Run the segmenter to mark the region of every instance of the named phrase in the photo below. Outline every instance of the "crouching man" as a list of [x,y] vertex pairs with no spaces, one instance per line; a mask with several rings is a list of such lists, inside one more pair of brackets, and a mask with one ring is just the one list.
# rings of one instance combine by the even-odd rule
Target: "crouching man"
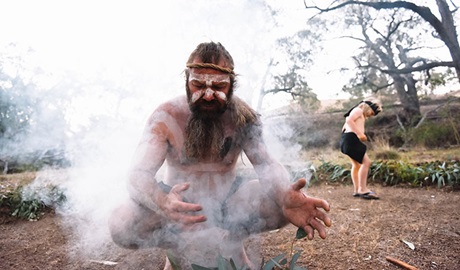
[[[229,52],[219,43],[209,42],[199,44],[191,54],[186,64],[185,75],[186,94],[160,105],[153,113],[149,119],[135,155],[129,182],[130,199],[114,210],[109,221],[110,230],[114,242],[123,247],[132,249],[155,247],[166,249],[186,267],[190,267],[191,263],[209,267],[216,264],[216,254],[235,261],[238,267],[255,267],[246,254],[242,241],[251,235],[282,227],[290,223],[305,230],[309,239],[313,239],[315,229],[321,238],[326,238],[326,226],[332,225],[327,213],[330,205],[324,200],[307,196],[301,189],[307,184],[304,178],[292,184],[285,168],[270,156],[262,138],[262,126],[258,114],[239,98],[233,95],[236,79],[233,60]],[[258,180],[236,181],[236,164],[243,151],[251,163],[258,176]],[[159,180],[157,173],[165,161],[167,166],[164,176]],[[170,267],[168,260],[164,269]]]

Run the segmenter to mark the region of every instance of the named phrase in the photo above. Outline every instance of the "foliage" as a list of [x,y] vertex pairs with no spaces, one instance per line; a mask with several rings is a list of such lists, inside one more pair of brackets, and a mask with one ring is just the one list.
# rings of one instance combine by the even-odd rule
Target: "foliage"
[[376,157],[377,159],[392,160],[396,160],[400,158],[400,156],[397,151],[389,149],[388,150],[384,150],[377,153],[376,152]]
[[31,190],[26,188],[25,190],[22,186],[12,191],[5,194],[0,194],[0,207],[5,207],[11,210],[11,216],[31,220],[38,220],[44,213],[46,209],[62,204],[66,199],[64,192],[58,186],[48,186],[38,189]]
[[[456,160],[427,162],[415,164],[404,162],[400,160],[384,160],[373,162],[369,170],[369,178],[376,182],[381,182],[387,185],[408,184],[412,186],[428,186],[435,185],[439,188],[446,186],[453,186],[455,187],[460,185],[460,162]],[[327,175],[328,181],[335,182],[339,180],[343,182],[350,179],[350,170],[341,165],[323,161],[323,163],[319,166],[318,171]]]
[[262,263],[263,265],[261,269],[262,270],[282,269],[287,270],[305,270],[307,269],[296,265],[296,263],[301,254],[301,251],[298,251],[293,254],[294,250],[294,241],[305,238],[307,234],[303,228],[297,228],[296,235],[291,244],[290,256],[290,260],[286,258],[286,254],[282,253],[275,257],[270,259],[266,264]]
[[432,183],[437,183],[438,188],[439,187],[447,185],[460,185],[460,163],[457,161],[446,162],[436,161],[437,162],[432,162],[427,165],[425,171],[426,169],[427,174],[432,177],[425,180],[431,180]]
[[31,172],[40,170],[45,168],[52,167],[64,168],[71,166],[70,160],[66,156],[66,152],[62,149],[56,148],[54,149],[49,149],[26,152],[19,153],[13,157],[10,157],[9,160],[0,161],[0,169],[10,174],[14,173]]
[[426,116],[432,118],[409,130],[407,135],[412,143],[419,145],[422,145],[428,148],[443,147],[450,145],[460,145],[460,122],[458,119],[460,108],[456,105],[452,105],[451,103],[455,99],[449,99],[430,114]]
[[453,145],[457,144],[456,138],[452,135],[454,132],[453,127],[439,122],[430,122],[423,123],[423,124],[416,129],[414,128],[410,130],[408,135],[412,143],[418,145],[422,145],[428,148],[444,147],[448,145]]
[[[309,28],[304,30],[299,31],[292,36],[281,38],[277,40],[277,49],[280,56],[270,62],[269,66],[270,70],[266,75],[270,75],[268,80],[269,88],[262,91],[261,98],[268,94],[275,94],[282,92],[289,94],[292,98],[293,107],[302,111],[313,111],[319,108],[320,103],[312,88],[308,84],[307,77],[308,71],[312,63],[312,54],[317,48],[316,47],[319,32]],[[315,20],[319,25],[319,21]]]
[[[307,269],[296,265],[297,261],[301,254],[301,251],[297,251],[296,253],[292,254],[294,250],[294,241],[307,237],[307,233],[301,228],[297,228],[296,235],[291,245],[290,260],[285,253],[280,254],[270,259],[266,262],[265,264],[263,260],[260,270],[270,270],[274,269],[287,270],[307,270]],[[211,268],[200,266],[193,263],[191,266],[193,270],[250,270],[245,266],[241,267],[243,268],[238,268],[232,258],[228,259],[219,256],[217,259],[217,267]],[[174,270],[181,270],[181,269],[173,255],[168,253],[167,256]]]
[[351,179],[351,173],[350,169],[344,167],[344,166],[337,164],[333,164],[332,162],[326,161],[320,161],[323,163],[319,166],[318,171],[328,176],[327,178],[332,182],[336,182],[340,180],[342,182],[343,182],[347,179]]
[[406,183],[415,184],[419,178],[423,178],[424,170],[419,167],[415,167],[407,163],[400,161],[382,161],[380,162],[373,162],[370,168],[369,173],[371,178],[375,180],[377,179],[388,185],[395,185],[401,183]]

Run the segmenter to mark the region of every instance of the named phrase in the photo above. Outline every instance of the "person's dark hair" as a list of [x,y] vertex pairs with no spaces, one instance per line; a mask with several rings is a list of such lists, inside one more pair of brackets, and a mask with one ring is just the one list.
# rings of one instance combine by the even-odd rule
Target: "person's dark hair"
[[218,43],[212,42],[207,42],[199,44],[189,57],[187,64],[191,64],[196,58],[200,59],[201,63],[209,63],[217,66],[222,57],[226,65],[222,68],[229,68],[232,72],[234,68],[234,64],[232,56],[230,54],[221,43],[217,42]]

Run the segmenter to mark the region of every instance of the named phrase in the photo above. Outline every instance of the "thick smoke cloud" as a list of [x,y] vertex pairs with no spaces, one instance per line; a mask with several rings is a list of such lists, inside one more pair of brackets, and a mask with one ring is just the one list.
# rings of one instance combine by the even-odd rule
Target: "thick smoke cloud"
[[[28,2],[28,7],[24,8],[19,4],[11,4],[8,15],[11,21],[8,25],[14,24],[16,14],[23,12],[27,17],[14,32],[7,32],[4,36],[11,37],[8,41],[24,44],[34,49],[36,65],[46,72],[39,83],[42,93],[61,95],[60,102],[66,102],[64,107],[55,106],[64,116],[66,122],[46,121],[47,114],[42,115],[43,123],[48,123],[53,130],[61,129],[59,141],[65,144],[72,167],[62,171],[44,170],[39,173],[36,180],[26,191],[32,194],[44,186],[57,185],[64,191],[67,199],[65,204],[56,206],[64,225],[72,230],[75,236],[70,249],[74,255],[96,256],[104,253],[110,240],[107,224],[108,217],[112,209],[127,197],[126,182],[132,156],[147,118],[157,105],[174,96],[184,93],[183,68],[189,54],[199,42],[208,41],[222,42],[234,57],[240,85],[234,93],[252,104],[271,56],[275,37],[275,26],[269,10],[263,1],[163,1],[160,8],[151,2],[106,1],[88,2],[62,3],[58,1]],[[273,135],[289,136],[289,130],[281,130],[266,132],[266,138],[276,158],[284,157],[286,162],[295,159],[299,147],[278,142]],[[41,139],[50,134],[34,134],[27,141],[28,147],[44,145]],[[190,243],[202,242],[203,238],[209,239],[209,234],[190,236]],[[53,199],[44,193],[36,196],[53,203]],[[218,243],[225,236],[213,231],[207,231],[214,234]]]

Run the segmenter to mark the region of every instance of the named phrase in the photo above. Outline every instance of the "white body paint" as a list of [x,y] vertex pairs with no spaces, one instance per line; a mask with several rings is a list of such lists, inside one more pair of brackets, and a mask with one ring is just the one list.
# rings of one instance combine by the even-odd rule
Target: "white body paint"
[[191,71],[189,78],[189,82],[193,81],[197,81],[207,86],[206,88],[198,91],[192,94],[191,102],[195,103],[198,100],[203,96],[207,96],[214,95],[218,98],[225,101],[227,100],[226,94],[220,91],[212,89],[213,84],[226,83],[230,83],[230,79],[229,75],[211,74],[196,74]]

